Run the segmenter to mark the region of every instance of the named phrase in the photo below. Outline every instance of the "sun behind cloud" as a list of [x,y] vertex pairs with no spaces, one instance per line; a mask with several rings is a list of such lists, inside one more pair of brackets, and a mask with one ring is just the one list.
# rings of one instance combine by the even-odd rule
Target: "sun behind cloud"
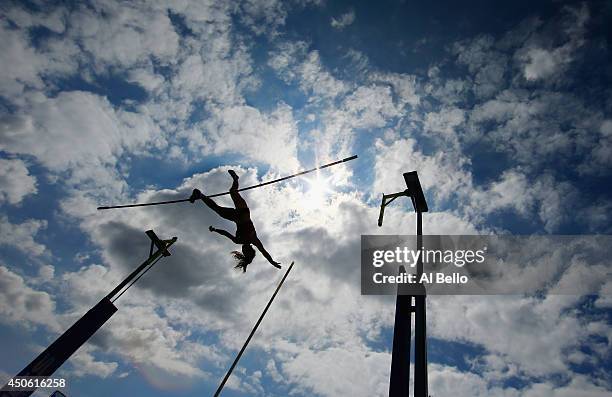
[[318,172],[315,177],[305,179],[306,183],[305,199],[301,202],[304,209],[311,211],[324,207],[333,192],[333,190],[330,184],[330,177],[322,177]]

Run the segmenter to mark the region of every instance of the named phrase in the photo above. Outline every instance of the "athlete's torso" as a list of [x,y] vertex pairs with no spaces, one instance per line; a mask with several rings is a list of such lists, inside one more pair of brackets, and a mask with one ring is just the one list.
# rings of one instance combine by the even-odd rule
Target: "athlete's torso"
[[237,218],[236,223],[237,227],[236,232],[236,238],[238,242],[244,244],[253,242],[256,237],[256,231],[254,226],[250,218],[250,212],[248,208],[239,208],[241,209],[236,209],[237,213]]

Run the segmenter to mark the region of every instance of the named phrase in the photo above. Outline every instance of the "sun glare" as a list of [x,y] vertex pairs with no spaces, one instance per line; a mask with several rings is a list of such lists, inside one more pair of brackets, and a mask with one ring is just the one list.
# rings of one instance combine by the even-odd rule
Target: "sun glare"
[[314,178],[310,178],[306,179],[307,185],[307,190],[304,199],[304,207],[310,209],[315,209],[320,208],[324,206],[329,196],[332,191],[329,184],[329,178],[322,178],[319,174]]

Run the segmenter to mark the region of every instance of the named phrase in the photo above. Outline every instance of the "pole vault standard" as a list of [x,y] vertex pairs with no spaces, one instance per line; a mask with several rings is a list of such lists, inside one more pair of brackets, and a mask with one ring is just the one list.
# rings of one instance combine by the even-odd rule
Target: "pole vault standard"
[[292,262],[289,267],[285,274],[279,283],[275,291],[266,306],[255,325],[248,337],[226,374],[222,381],[215,392],[214,397],[218,397],[222,390],[249,343],[268,310],[288,275],[292,268],[295,262]]
[[[238,189],[239,192],[249,190],[260,187],[287,180],[295,177],[300,176],[319,170],[353,160],[359,157],[356,155],[353,156],[304,171],[298,173],[262,183],[256,185]],[[184,202],[188,202],[189,198],[184,199],[147,203],[141,203],[124,205],[110,206],[102,206],[97,208],[97,210],[103,210],[123,208],[128,208],[149,206],[179,203]],[[229,194],[229,191],[210,195],[207,196],[211,198],[217,197]]]
[[[412,313],[415,312],[415,334],[414,397],[428,397],[427,351],[426,344],[426,322],[425,287],[419,283],[419,292],[414,295],[406,295],[398,292],[396,300],[396,307],[393,342],[392,359],[389,392],[389,397],[409,397],[410,358],[411,326]],[[417,250],[422,248],[422,212],[428,212],[428,207],[416,171],[403,174],[407,189],[402,192],[387,195],[383,194],[378,222],[378,226],[382,226],[385,206],[400,196],[407,196],[411,198],[414,209],[417,215]],[[417,280],[420,280],[423,273],[422,257],[420,255],[417,264]],[[400,273],[405,273],[404,267],[400,265]],[[415,305],[411,304],[414,296]]]
[[[151,240],[151,244],[148,258],[114,289],[59,337],[44,351],[12,379],[28,377],[49,377],[100,328],[106,323],[118,309],[113,303],[158,262],[160,259],[171,255],[168,248],[177,241],[176,236],[169,240],[160,240],[152,230],[147,230],[146,234]],[[35,387],[25,388],[12,388],[10,380],[0,391],[0,397],[23,397],[30,396],[36,389]],[[157,250],[153,252],[155,246]]]

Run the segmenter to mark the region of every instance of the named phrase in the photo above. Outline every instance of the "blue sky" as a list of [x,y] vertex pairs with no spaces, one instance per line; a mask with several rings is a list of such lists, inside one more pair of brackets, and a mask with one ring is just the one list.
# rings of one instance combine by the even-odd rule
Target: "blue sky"
[[[255,0],[227,3],[188,0],[177,2],[1,2],[0,7],[0,309],[1,372],[5,377],[16,372],[110,289],[148,254],[147,229],[153,228],[161,238],[179,237],[172,256],[163,261],[118,302],[119,313],[60,370],[69,381],[68,395],[91,396],[120,395],[211,395],[281,275],[258,255],[245,276],[232,272],[231,243],[208,233],[208,225],[231,227],[202,206],[183,204],[135,210],[95,211],[98,205],[185,198],[195,186],[211,194],[228,189],[227,169],[235,168],[245,186],[357,153],[360,159],[310,177],[245,193],[259,234],[273,256],[285,265],[296,260],[295,268],[223,395],[383,395],[387,393],[394,300],[359,295],[359,243],[361,234],[401,234],[413,232],[414,217],[408,203],[397,202],[387,210],[384,228],[376,228],[380,194],[402,190],[402,172],[418,170],[430,206],[423,225],[427,234],[609,234],[611,230],[612,99],[610,49],[612,8],[605,2],[353,2]],[[609,395],[611,388],[610,280],[599,280],[600,296],[428,297],[430,394],[522,396]]]

